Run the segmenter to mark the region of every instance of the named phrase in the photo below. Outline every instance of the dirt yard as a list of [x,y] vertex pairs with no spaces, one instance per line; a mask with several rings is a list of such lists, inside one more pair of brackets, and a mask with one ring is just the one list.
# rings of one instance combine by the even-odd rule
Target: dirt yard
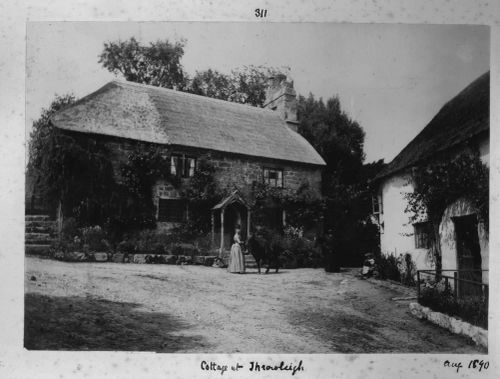
[[188,353],[339,353],[479,353],[484,352],[464,338],[459,337],[431,324],[413,318],[408,311],[409,301],[392,299],[412,295],[411,291],[397,286],[363,280],[356,277],[353,270],[331,275],[320,269],[299,269],[259,275],[253,270],[246,274],[229,274],[223,269],[195,266],[149,265],[105,263],[70,263],[26,257],[25,347],[29,349],[72,350],[120,350]]

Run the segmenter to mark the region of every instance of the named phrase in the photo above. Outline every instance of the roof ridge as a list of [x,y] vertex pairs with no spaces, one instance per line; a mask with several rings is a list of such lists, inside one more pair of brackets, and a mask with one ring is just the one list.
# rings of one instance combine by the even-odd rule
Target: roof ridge
[[210,102],[228,104],[235,107],[243,107],[247,109],[255,110],[267,113],[273,113],[273,114],[277,113],[270,109],[254,106],[247,104],[239,103],[210,97],[192,93],[172,89],[163,87],[156,86],[140,83],[119,79],[113,79],[109,84],[113,83],[119,85],[126,85],[138,87],[155,90],[162,92],[172,93],[187,97],[204,99],[205,101]]

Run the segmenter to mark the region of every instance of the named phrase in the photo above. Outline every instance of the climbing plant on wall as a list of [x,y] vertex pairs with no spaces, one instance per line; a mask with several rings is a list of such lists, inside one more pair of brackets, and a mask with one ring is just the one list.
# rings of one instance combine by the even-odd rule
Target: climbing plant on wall
[[153,187],[158,180],[165,180],[171,183],[175,187],[180,187],[180,179],[170,174],[170,163],[169,158],[165,151],[160,146],[147,144],[142,144],[134,147],[132,151],[128,153],[126,161],[120,166],[120,181],[119,183],[122,195],[122,200],[126,200],[125,206],[121,206],[120,212],[116,212],[119,217],[114,217],[114,221],[123,225],[121,226],[128,229],[141,228],[150,228],[155,226],[156,222],[156,210],[153,201]]
[[489,169],[480,159],[477,153],[471,154],[463,153],[455,157],[440,161],[419,165],[412,171],[413,192],[405,194],[408,204],[406,211],[411,214],[410,221],[414,222],[426,216],[432,227],[432,232],[430,236],[430,254],[439,272],[441,268],[441,252],[439,240],[439,225],[445,209],[456,200],[464,198],[472,202],[478,210],[479,221],[485,225],[488,230],[489,206]]
[[253,200],[252,218],[255,225],[266,225],[266,218],[269,218],[268,212],[270,208],[277,207],[286,210],[286,221],[287,225],[305,230],[312,229],[323,221],[324,203],[317,193],[312,190],[307,182],[303,183],[296,191],[288,188],[281,188],[271,187],[263,183],[254,183],[252,194]]

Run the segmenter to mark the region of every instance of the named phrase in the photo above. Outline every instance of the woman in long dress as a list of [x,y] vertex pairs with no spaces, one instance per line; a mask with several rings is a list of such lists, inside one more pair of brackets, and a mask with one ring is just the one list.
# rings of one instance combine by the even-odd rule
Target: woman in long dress
[[234,242],[231,248],[230,257],[228,267],[228,271],[231,273],[245,273],[245,267],[244,256],[240,245],[241,241],[240,234],[240,229],[241,228],[237,227],[234,237]]

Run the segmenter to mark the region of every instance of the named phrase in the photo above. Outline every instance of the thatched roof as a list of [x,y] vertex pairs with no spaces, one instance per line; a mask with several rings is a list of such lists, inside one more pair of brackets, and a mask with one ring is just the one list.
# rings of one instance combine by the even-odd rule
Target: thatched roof
[[186,146],[239,154],[318,165],[325,165],[324,161],[311,145],[301,136],[289,129],[284,121],[273,111],[157,87],[121,81],[113,81],[56,114],[52,119],[53,124],[59,128],[73,131],[106,135],[162,144]]
[[473,82],[446,104],[442,108],[432,120],[374,179],[380,179],[398,172],[430,158],[435,155],[469,140],[478,135],[489,131],[489,109],[490,75],[488,71]]

